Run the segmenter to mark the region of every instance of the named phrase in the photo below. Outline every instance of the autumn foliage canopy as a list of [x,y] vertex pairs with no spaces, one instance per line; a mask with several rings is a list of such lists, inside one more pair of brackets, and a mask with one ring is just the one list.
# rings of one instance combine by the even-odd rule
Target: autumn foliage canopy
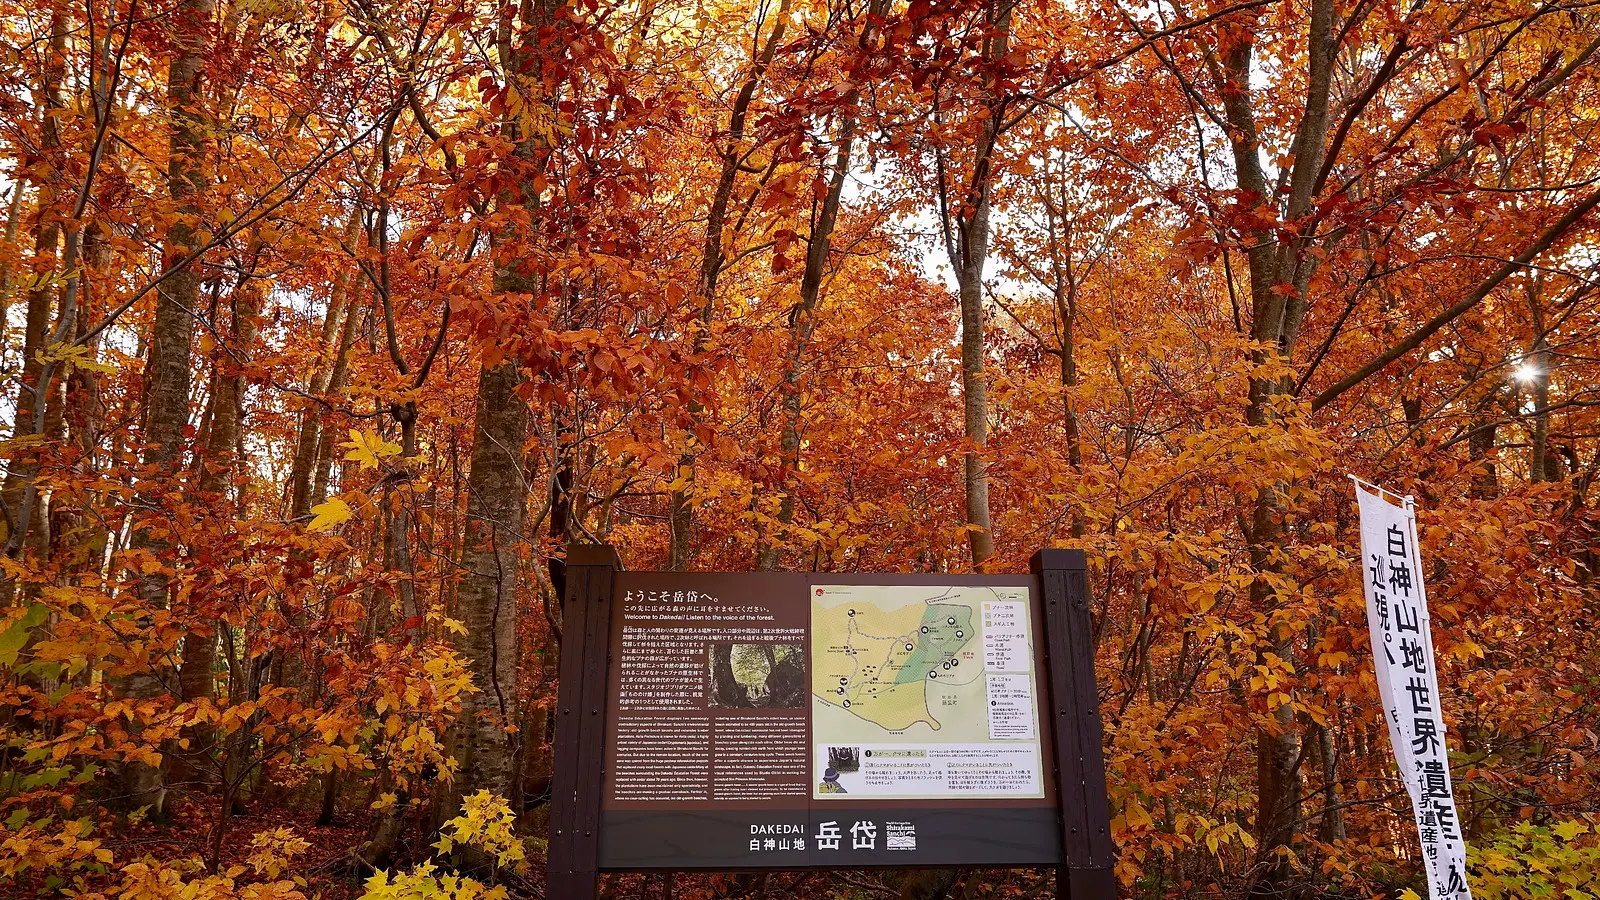
[[[1119,878],[1127,897],[1400,897],[1423,889],[1415,833],[1376,705],[1349,473],[1416,497],[1458,798],[1477,897],[1600,897],[1600,638],[1600,5],[1578,0],[29,0],[0,8],[0,753],[0,895],[109,898],[535,897],[544,845],[566,544],[605,540],[635,569],[1017,572],[1045,545],[1087,550]],[[677,877],[676,896],[1005,897],[1045,890],[1048,872]],[[615,897],[661,895],[669,882],[632,876],[609,885]]]

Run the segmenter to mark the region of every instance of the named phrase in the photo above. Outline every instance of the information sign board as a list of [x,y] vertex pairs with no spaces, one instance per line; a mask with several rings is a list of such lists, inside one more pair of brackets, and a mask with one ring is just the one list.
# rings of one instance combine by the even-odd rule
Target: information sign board
[[[569,556],[551,841],[551,891],[569,875],[581,896],[595,871],[708,870],[961,866],[1063,866],[1110,890],[1110,846],[1092,659],[1068,666],[1072,574],[1082,587],[1082,553],[1042,553],[1031,576],[624,572],[609,549],[575,548]],[[1087,652],[1087,610],[1079,596],[1081,642]]]
[[963,579],[895,576],[875,584],[835,575],[618,573],[610,649],[607,754],[598,863],[603,870],[894,865],[1055,865],[1061,860],[1054,799],[1047,791],[1034,636],[1040,628],[1031,578]]

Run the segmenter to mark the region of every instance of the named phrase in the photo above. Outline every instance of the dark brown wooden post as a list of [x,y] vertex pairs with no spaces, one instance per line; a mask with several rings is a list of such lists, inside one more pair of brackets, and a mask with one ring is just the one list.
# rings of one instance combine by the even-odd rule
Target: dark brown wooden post
[[610,624],[613,607],[613,581],[622,564],[615,549],[609,545],[571,545],[567,550],[557,711],[554,735],[554,767],[549,834],[546,897],[570,900],[594,897],[598,883],[598,840],[603,771]]
[[1088,595],[1085,553],[1081,550],[1043,549],[1031,559],[1031,570],[1040,578],[1044,608],[1046,664],[1051,694],[1057,782],[1060,790],[1061,835],[1064,863],[1058,871],[1057,896],[1061,900],[1113,900],[1117,897],[1107,794]]

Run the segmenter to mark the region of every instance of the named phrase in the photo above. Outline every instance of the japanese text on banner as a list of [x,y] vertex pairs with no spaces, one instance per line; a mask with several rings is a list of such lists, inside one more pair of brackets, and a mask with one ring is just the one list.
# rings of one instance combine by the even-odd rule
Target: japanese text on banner
[[1466,854],[1451,783],[1440,697],[1413,510],[1393,504],[1358,485],[1364,586],[1377,682],[1398,767],[1412,803],[1432,900],[1471,900],[1466,881]]

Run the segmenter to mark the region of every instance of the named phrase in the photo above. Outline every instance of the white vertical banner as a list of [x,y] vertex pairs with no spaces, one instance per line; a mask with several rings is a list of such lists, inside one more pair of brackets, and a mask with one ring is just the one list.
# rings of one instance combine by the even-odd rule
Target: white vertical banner
[[1450,776],[1441,701],[1421,566],[1414,507],[1408,497],[1402,507],[1357,483],[1364,588],[1377,682],[1398,767],[1412,802],[1431,900],[1471,900],[1466,878],[1466,854]]

